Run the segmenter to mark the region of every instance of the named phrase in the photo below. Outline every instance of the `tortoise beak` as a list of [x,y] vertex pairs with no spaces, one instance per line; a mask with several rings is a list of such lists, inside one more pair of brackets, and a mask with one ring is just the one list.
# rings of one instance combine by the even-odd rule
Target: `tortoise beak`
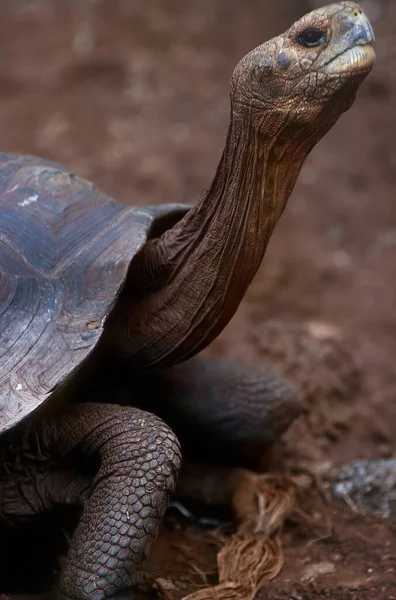
[[338,74],[355,72],[356,74],[369,72],[373,66],[375,59],[375,54],[373,46],[375,39],[374,33],[371,25],[368,19],[359,6],[355,2],[347,3],[347,9],[338,14],[338,36],[341,41],[341,52],[334,57],[330,62],[333,71]]
[[359,6],[355,5],[350,11],[346,11],[340,23],[340,34],[344,36],[348,41],[351,48],[358,45],[374,44],[375,40],[375,36],[371,25],[368,19]]

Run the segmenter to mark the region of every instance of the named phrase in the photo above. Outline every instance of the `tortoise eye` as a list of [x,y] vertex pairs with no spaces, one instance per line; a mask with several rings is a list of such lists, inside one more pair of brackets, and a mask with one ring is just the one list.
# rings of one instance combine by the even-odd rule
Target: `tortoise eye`
[[298,37],[298,41],[302,46],[309,47],[313,47],[321,45],[325,43],[326,39],[326,33],[322,31],[312,28],[306,28]]

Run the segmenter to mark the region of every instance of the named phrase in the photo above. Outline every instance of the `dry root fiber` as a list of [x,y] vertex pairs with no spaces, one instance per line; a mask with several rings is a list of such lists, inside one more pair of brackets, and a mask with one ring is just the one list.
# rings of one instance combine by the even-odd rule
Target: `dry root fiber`
[[[188,595],[182,600],[253,600],[260,588],[279,573],[283,564],[283,554],[280,539],[280,530],[286,518],[293,508],[295,496],[295,486],[288,478],[263,475],[256,475],[249,473],[240,488],[235,490],[233,501],[235,510],[239,518],[239,526],[237,532],[230,537],[224,539],[224,543],[217,557],[219,576],[219,584],[214,587],[205,588]],[[246,498],[257,498],[254,511],[251,502],[244,503]],[[251,487],[254,486],[254,495]]]

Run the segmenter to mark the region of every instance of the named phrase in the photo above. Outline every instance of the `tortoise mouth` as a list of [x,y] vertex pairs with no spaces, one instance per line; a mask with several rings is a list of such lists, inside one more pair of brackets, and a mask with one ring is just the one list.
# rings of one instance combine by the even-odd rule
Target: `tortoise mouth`
[[329,65],[334,73],[338,75],[343,74],[348,74],[352,75],[356,74],[369,72],[373,67],[375,60],[375,52],[371,43],[365,43],[367,44],[356,45],[347,49],[330,61]]

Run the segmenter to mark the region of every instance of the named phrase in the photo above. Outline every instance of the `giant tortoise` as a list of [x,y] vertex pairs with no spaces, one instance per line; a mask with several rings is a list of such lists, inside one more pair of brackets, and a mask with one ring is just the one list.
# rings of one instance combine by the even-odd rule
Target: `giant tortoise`
[[235,365],[216,359],[192,358],[216,338],[233,316],[259,266],[275,226],[282,213],[307,155],[354,101],[359,86],[374,65],[373,31],[366,17],[355,2],[342,2],[308,13],[283,34],[254,49],[238,63],[231,80],[231,115],[228,135],[218,169],[207,193],[194,207],[171,205],[136,209],[114,201],[91,184],[51,162],[28,156],[0,155],[0,474],[0,520],[8,526],[30,522],[61,504],[85,504],[75,530],[60,585],[60,598],[71,600],[131,597],[177,479],[180,462],[179,441],[189,459],[247,465],[289,425],[300,409],[293,388],[262,367]]

